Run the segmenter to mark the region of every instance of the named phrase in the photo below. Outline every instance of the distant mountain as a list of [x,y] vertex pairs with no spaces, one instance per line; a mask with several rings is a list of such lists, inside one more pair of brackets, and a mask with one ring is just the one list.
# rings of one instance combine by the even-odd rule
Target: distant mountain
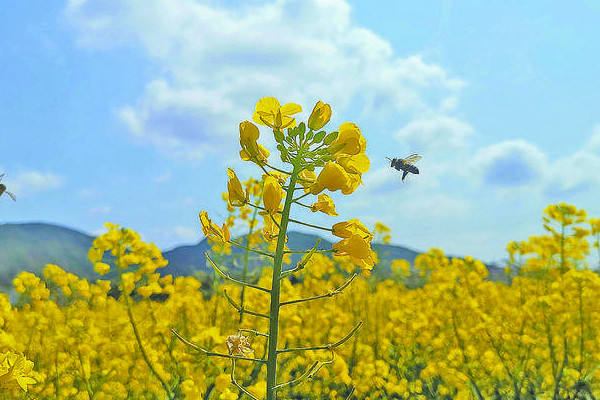
[[72,229],[56,225],[41,223],[23,223],[19,224],[0,224],[0,286],[11,285],[12,279],[21,271],[27,271],[39,274],[46,264],[57,264],[68,271],[83,277],[95,279],[92,263],[87,259],[88,251],[92,244],[94,237]]
[[[92,281],[100,277],[93,271],[93,266],[87,257],[88,251],[92,244],[94,237],[70,228],[44,223],[22,223],[20,224],[0,224],[0,287],[11,286],[12,279],[21,271],[29,271],[39,275],[46,264],[55,264],[67,271]],[[197,271],[210,271],[204,253],[210,250],[210,246],[204,238],[197,245],[185,245],[176,247],[163,253],[164,258],[170,263],[160,271],[161,275],[188,276]],[[389,272],[389,262],[394,259],[404,259],[413,263],[419,252],[399,246],[377,244],[374,249],[378,252],[382,266],[387,265],[376,272],[380,276],[386,276]],[[297,232],[289,232],[287,245],[292,250],[305,250],[313,247],[319,236]],[[232,246],[232,255],[220,260],[220,265],[228,269],[236,270],[241,268],[240,257],[245,250]],[[250,270],[265,264],[259,259],[253,257],[250,261]],[[317,249],[330,249],[332,244],[329,240],[322,239]],[[292,254],[292,266],[300,260],[301,254]]]

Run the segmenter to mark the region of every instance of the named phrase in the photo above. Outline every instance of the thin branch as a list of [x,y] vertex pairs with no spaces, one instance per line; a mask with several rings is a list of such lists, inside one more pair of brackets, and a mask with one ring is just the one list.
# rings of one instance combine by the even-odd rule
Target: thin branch
[[330,350],[343,344],[353,336],[363,323],[361,320],[345,337],[334,343],[332,343],[322,346],[309,347],[299,348],[293,348],[278,350],[278,354],[282,353],[299,351],[320,350]]
[[240,384],[239,384],[235,378],[235,372],[236,360],[232,360],[232,367],[231,376],[232,382],[236,387],[254,400],[260,400],[256,397],[250,392]]
[[292,200],[294,202],[296,202],[301,199],[311,194],[309,191],[308,193],[306,193],[297,197]]
[[331,228],[327,228],[311,224],[296,220],[290,218],[289,221],[292,222],[306,226],[331,232],[333,233],[333,229]]
[[274,255],[270,253],[257,250],[241,244],[230,239],[228,242],[236,246],[253,252],[259,254],[269,257],[274,258]]
[[315,244],[311,250],[307,252],[307,253],[301,260],[301,261],[296,264],[296,267],[291,270],[285,271],[280,275],[280,280],[284,279],[298,271],[303,269],[308,262],[309,262],[313,255],[317,250],[317,248],[321,240],[322,239],[317,239],[316,243]]
[[339,294],[348,286],[352,283],[355,278],[356,278],[357,274],[355,273],[345,282],[341,286],[336,289],[325,294],[307,298],[295,300],[283,302],[281,302],[281,306],[286,305],[309,301],[333,296]]
[[212,266],[217,272],[217,273],[225,279],[235,283],[239,285],[248,287],[262,291],[270,294],[270,290],[259,286],[238,280],[233,278],[228,274],[222,271],[210,257],[206,251],[205,255],[207,259]]
[[280,224],[277,222],[272,214],[269,214],[271,219],[273,223],[277,226],[278,230],[280,230]]
[[355,391],[355,387],[352,387],[351,391],[350,392],[346,398],[345,400],[350,400],[351,396],[353,395]]
[[279,172],[287,175],[289,176],[293,173],[283,170],[282,170],[271,165],[267,163],[264,165],[266,165],[272,169]]
[[[284,251],[284,253],[289,254],[305,254],[311,252],[309,251],[304,251],[306,250],[298,251],[286,250],[288,251]],[[325,250],[316,250],[315,253],[331,253],[335,251],[332,249],[327,249]]]
[[294,200],[295,203],[306,208],[311,209],[312,212],[312,206],[307,205]]
[[277,385],[272,389],[277,390],[287,386],[291,386],[299,384],[306,380],[311,378],[324,366],[333,362],[334,358],[334,354],[332,351],[332,357],[330,360],[322,361],[315,361],[307,371],[303,375],[296,379]]
[[225,296],[228,301],[238,312],[256,316],[268,319],[270,319],[270,316],[266,314],[258,313],[259,312],[250,311],[239,305],[227,294],[227,291],[224,291]]
[[204,353],[207,356],[212,356],[226,358],[236,360],[241,360],[257,362],[262,363],[266,363],[266,361],[261,359],[244,357],[218,353],[211,352],[189,341],[181,336],[178,332],[171,328],[171,332],[181,341],[185,344],[200,352]]
[[239,328],[241,329],[237,330],[241,333],[242,332],[246,332],[251,333],[257,336],[262,336],[268,338],[269,336],[269,335],[258,331],[254,329]]

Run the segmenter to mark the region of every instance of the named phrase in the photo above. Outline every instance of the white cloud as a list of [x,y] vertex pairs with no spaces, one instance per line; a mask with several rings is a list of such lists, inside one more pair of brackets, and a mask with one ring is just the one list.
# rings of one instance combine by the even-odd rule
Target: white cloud
[[6,184],[9,190],[18,195],[26,195],[51,190],[59,187],[64,184],[64,178],[51,172],[45,172],[31,171],[18,174],[12,178]]
[[549,176],[547,192],[552,193],[584,191],[600,185],[600,174],[597,172],[600,171],[600,155],[589,152],[586,150],[581,150],[566,157],[558,160],[552,165]]
[[600,150],[600,125],[596,125],[593,130],[593,132],[590,138],[587,143],[586,148],[590,149],[591,150]]
[[469,124],[455,117],[440,115],[434,115],[427,118],[416,119],[409,123],[395,134],[395,137],[409,148],[410,152],[451,154],[451,152],[455,152],[467,150],[469,146],[469,139],[473,134],[474,130]]
[[105,214],[110,212],[111,210],[112,209],[108,206],[95,206],[97,207],[92,207],[89,209],[89,213],[92,214]]
[[[137,103],[124,106],[117,113],[136,138],[177,154],[200,158],[207,152],[236,142],[238,122],[249,117],[256,100],[269,94],[285,102],[296,102],[308,108],[322,95],[324,101],[332,103],[336,112],[341,112],[350,107],[358,107],[364,115],[375,118],[379,115],[409,111],[425,114],[431,110],[425,98],[450,98],[463,87],[464,81],[449,76],[441,66],[426,62],[419,54],[402,57],[395,56],[389,43],[372,32],[352,23],[350,6],[342,0],[279,0],[262,4],[248,3],[231,9],[217,6],[207,1],[171,0],[80,0],[69,2],[65,12],[72,24],[79,29],[79,44],[90,47],[104,47],[128,45],[141,46],[163,71],[161,76],[149,83]],[[452,108],[452,100],[443,107]]]
[[469,164],[469,175],[478,179],[482,183],[501,188],[512,188],[541,183],[549,166],[546,155],[535,146],[523,140],[510,140],[497,143],[477,150]]

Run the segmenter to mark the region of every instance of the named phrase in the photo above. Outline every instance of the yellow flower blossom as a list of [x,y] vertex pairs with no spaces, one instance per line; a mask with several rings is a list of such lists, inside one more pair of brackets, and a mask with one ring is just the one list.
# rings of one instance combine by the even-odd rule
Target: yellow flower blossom
[[344,222],[337,223],[332,226],[332,233],[336,236],[343,238],[348,238],[355,234],[357,234],[369,242],[372,240],[372,235],[368,229],[357,219],[351,219]]
[[248,121],[245,121],[239,124],[240,137],[239,141],[242,148],[240,151],[240,156],[242,160],[247,161],[249,160],[256,161],[261,165],[265,163],[270,154],[270,152],[263,146],[257,142],[259,135],[259,130],[255,125]]
[[366,139],[361,134],[359,127],[355,124],[346,122],[340,126],[337,139],[329,146],[332,149],[338,149],[335,153],[336,155],[340,154],[354,155],[363,154],[366,149]]
[[332,112],[331,110],[331,106],[319,100],[315,106],[309,118],[307,126],[311,129],[316,131],[320,129],[328,123],[331,117]]
[[326,194],[321,193],[318,197],[318,202],[312,204],[310,209],[314,212],[320,211],[326,214],[334,216],[338,215],[335,209],[335,205],[331,197]]
[[300,105],[293,103],[289,103],[281,106],[278,100],[273,97],[264,97],[257,102],[254,114],[253,115],[253,121],[259,124],[268,126],[274,129],[284,129],[290,127],[294,127],[296,124],[296,120],[289,116],[302,111],[302,107]]
[[241,183],[237,177],[233,169],[229,168],[228,167],[227,172],[229,179],[227,184],[228,192],[228,201],[230,205],[237,207],[241,206],[247,203],[249,197],[248,192],[244,192],[243,188]]
[[264,180],[263,193],[263,202],[265,209],[267,213],[272,215],[277,213],[282,207],[281,202],[284,196],[284,192],[276,178],[270,176],[266,176]]
[[353,234],[348,238],[344,239],[332,246],[338,256],[350,256],[351,260],[362,268],[370,269],[375,265],[375,260],[370,245],[369,241],[365,240],[360,234]]
[[226,224],[224,222],[222,229],[220,228],[208,218],[208,215],[206,211],[202,211],[199,215],[202,228],[203,232],[206,237],[210,237],[216,240],[220,243],[227,243],[230,239],[230,235],[229,230]]
[[24,391],[28,391],[28,386],[37,383],[30,375],[32,371],[34,364],[33,362],[28,360],[21,354],[14,353],[9,351],[0,352],[0,387],[7,390],[19,388]]
[[348,190],[351,186],[351,182],[349,174],[340,166],[337,164],[329,161],[323,168],[319,174],[315,183],[311,186],[310,191],[313,194],[318,194],[325,189],[332,191],[341,190]]

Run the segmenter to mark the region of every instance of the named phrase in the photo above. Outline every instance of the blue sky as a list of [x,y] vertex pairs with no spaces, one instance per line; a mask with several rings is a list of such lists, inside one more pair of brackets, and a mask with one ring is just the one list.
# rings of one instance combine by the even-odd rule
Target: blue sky
[[[222,221],[226,214],[220,193],[226,189],[226,167],[234,167],[241,179],[260,176],[258,170],[238,159],[238,123],[250,118],[256,101],[264,95],[303,105],[305,119],[318,99],[330,103],[334,111],[330,131],[346,120],[358,124],[367,140],[372,169],[362,177],[365,184],[351,197],[334,195],[340,216],[336,219],[301,213],[301,217],[325,225],[357,217],[370,227],[379,220],[393,228],[393,243],[423,251],[436,246],[451,254],[469,254],[488,262],[503,259],[507,242],[542,233],[541,213],[546,204],[568,202],[599,218],[600,150],[600,42],[600,5],[591,1],[558,2],[400,1],[285,0],[273,1],[111,0],[50,1],[0,3],[0,137],[3,151],[0,166],[7,188],[19,197],[16,203],[2,195],[2,223],[36,221],[56,223],[98,235],[107,220],[136,230],[163,249],[200,240],[198,212],[206,209],[214,221]],[[422,155],[420,176],[410,176],[403,185],[384,157],[401,157],[416,151]],[[264,144],[274,150],[273,139],[263,130]]]

